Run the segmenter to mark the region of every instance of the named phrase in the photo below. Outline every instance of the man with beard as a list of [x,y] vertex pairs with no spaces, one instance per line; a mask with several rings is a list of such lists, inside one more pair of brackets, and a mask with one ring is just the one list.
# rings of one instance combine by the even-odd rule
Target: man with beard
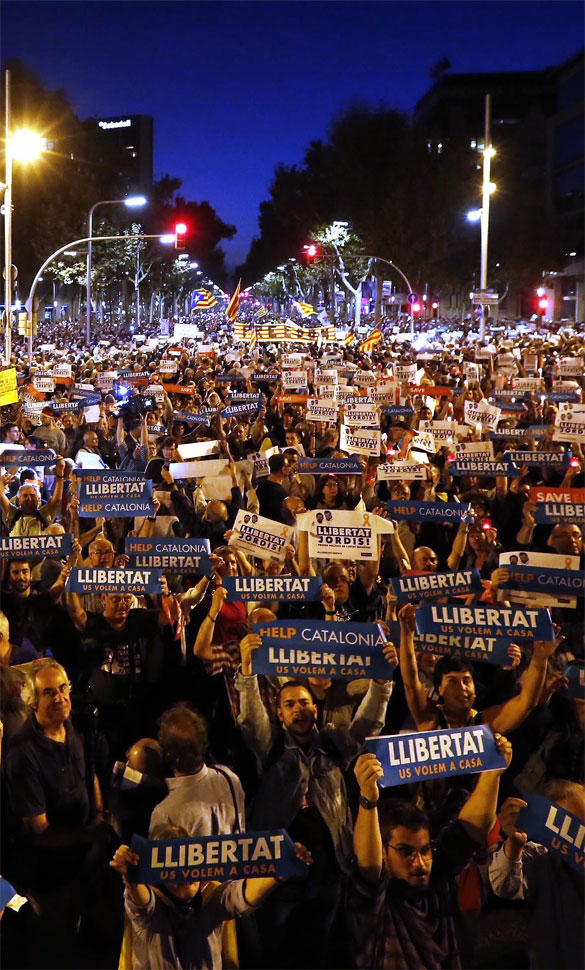
[[63,495],[63,482],[66,463],[61,457],[55,464],[55,474],[56,482],[54,491],[49,501],[42,505],[38,488],[32,483],[22,484],[18,491],[18,506],[11,504],[6,495],[6,486],[13,477],[11,474],[0,476],[0,508],[5,526],[8,530],[10,536],[37,535],[43,533],[47,526],[53,522],[60,507]]
[[56,604],[55,600],[61,592],[56,586],[47,592],[38,592],[33,588],[31,563],[26,559],[10,559],[7,564],[8,590],[2,592],[2,608],[9,621],[13,646],[31,651],[32,647],[37,655],[71,637],[71,630],[65,611]]
[[[431,844],[428,817],[411,803],[394,799],[384,802],[378,811],[379,792],[377,781],[383,774],[382,766],[374,754],[368,753],[358,757],[354,770],[360,789],[359,808],[354,833],[355,862],[347,887],[346,912],[355,963],[358,968],[392,968],[396,970],[447,970],[461,967],[455,924],[458,905],[454,878],[467,864],[494,824],[500,777],[504,769],[482,772],[473,791],[454,822],[441,831],[435,843]],[[497,750],[505,756],[507,768],[513,750],[505,737],[495,734]]]

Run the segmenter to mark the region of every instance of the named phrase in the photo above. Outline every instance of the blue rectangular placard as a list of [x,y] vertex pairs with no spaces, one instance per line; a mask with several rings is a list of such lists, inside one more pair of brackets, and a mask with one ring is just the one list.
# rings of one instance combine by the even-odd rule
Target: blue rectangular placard
[[173,882],[177,884],[200,881],[228,881],[233,879],[302,876],[308,873],[308,866],[297,858],[291,838],[283,829],[264,831],[216,835],[182,839],[148,840],[136,834],[132,836],[131,849],[139,855],[138,866],[128,868],[127,877],[130,882],[145,884]]
[[585,596],[585,571],[580,570],[548,568],[543,566],[515,565],[506,564],[502,567],[510,571],[510,579],[500,585],[504,588],[537,591],[551,594],[560,593],[568,595],[581,597]]
[[245,402],[237,404],[234,404],[224,408],[220,411],[221,417],[225,418],[245,414],[254,414],[261,408],[257,400],[253,402]]
[[420,573],[403,576],[391,579],[393,591],[399,602],[412,602],[421,599],[434,599],[453,596],[468,595],[483,591],[480,572],[477,568],[463,571],[453,572]]
[[585,827],[583,820],[559,805],[542,796],[532,793],[525,796],[528,806],[521,808],[516,821],[517,830],[525,832],[530,840],[546,847],[555,858],[566,863],[582,875],[585,863],[584,847]]
[[79,481],[78,490],[79,508],[78,513],[80,517],[118,517],[151,516],[155,514],[155,508],[152,499],[152,481],[144,479],[143,474],[99,469],[76,469],[76,475]]
[[337,678],[344,679],[362,678],[391,679],[394,668],[384,657],[382,650],[388,639],[379,625],[371,623],[352,623],[311,620],[278,621],[254,624],[251,632],[262,636],[262,645],[252,653],[253,672],[276,676]]
[[160,569],[169,574],[195,573],[202,575],[211,575],[212,569],[210,557],[210,544],[208,539],[169,537],[154,537],[148,538],[127,536],[125,540],[125,551],[130,558],[130,565],[134,568],[149,568]]
[[326,474],[361,474],[362,468],[359,458],[354,457],[350,458],[320,458],[302,457],[298,459],[296,470],[298,474],[313,474],[317,475]]
[[403,405],[382,405],[381,409],[381,413],[395,417],[410,417],[414,412],[414,407]]
[[322,582],[320,577],[304,577],[280,575],[276,576],[267,576],[258,576],[226,577],[222,579],[222,584],[228,593],[227,601],[249,601],[264,600],[310,602],[319,601]]
[[460,634],[474,636],[490,636],[551,641],[555,638],[549,610],[545,609],[514,606],[509,607],[491,606],[422,605],[416,609],[416,629],[419,634]]
[[509,647],[512,642],[512,638],[499,636],[495,637],[483,636],[447,634],[417,634],[415,638],[415,651],[422,653],[431,653],[446,656],[460,656],[478,662],[490,663],[499,666],[509,666],[511,662],[509,654]]
[[57,459],[56,454],[52,449],[44,449],[30,450],[26,449],[24,450],[9,450],[3,451],[0,455],[0,466],[30,466],[34,467],[54,465]]
[[371,738],[367,738],[365,743],[368,751],[374,753],[382,765],[385,774],[378,781],[379,787],[392,787],[414,782],[465,774],[471,774],[505,767],[505,758],[497,750],[491,730],[485,725],[452,729],[445,729]]
[[568,681],[568,687],[563,690],[564,695],[573,698],[585,700],[585,666],[583,661],[571,661],[565,668],[563,672]]
[[194,414],[190,412],[173,411],[173,421],[180,421],[192,424],[209,424],[212,416],[209,412],[205,411]]
[[537,452],[531,451],[527,452],[519,451],[511,451],[504,454],[503,459],[508,460],[520,467],[523,465],[531,466],[550,465],[561,467],[565,467],[569,465],[570,455],[566,452]]
[[67,591],[78,593],[124,593],[143,594],[147,593],[161,594],[161,587],[162,571],[158,569],[138,569],[130,566],[125,568],[100,568],[78,567],[72,568],[67,583]]
[[73,553],[73,534],[68,534],[19,536],[0,537],[0,558],[31,558],[54,557],[63,558],[69,556]]
[[458,460],[449,464],[448,469],[450,474],[454,476],[464,476],[475,475],[493,477],[517,478],[520,477],[520,470],[512,461],[506,460],[492,460],[480,458],[459,458]]
[[473,522],[470,503],[444,502],[439,501],[431,502],[406,500],[404,501],[391,501],[387,502],[390,517],[397,519],[408,519],[421,522],[452,522],[458,525],[462,522]]

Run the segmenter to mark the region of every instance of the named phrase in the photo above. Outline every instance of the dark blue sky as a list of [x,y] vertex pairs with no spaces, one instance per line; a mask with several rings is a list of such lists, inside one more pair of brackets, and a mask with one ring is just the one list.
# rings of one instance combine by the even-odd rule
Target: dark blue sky
[[441,56],[449,57],[454,72],[536,69],[561,62],[582,47],[584,19],[582,0],[518,0],[408,2],[319,0],[232,2],[187,0],[107,2],[3,0],[2,57],[20,56],[48,87],[64,89],[80,117],[143,113],[155,116],[155,177],[167,173],[181,177],[186,198],[211,202],[223,220],[236,224],[239,234],[225,247],[230,265],[242,260],[257,229],[258,203],[265,198],[277,162],[300,163],[309,140],[324,136],[331,118],[349,102],[358,99],[409,111],[430,86],[428,71]]

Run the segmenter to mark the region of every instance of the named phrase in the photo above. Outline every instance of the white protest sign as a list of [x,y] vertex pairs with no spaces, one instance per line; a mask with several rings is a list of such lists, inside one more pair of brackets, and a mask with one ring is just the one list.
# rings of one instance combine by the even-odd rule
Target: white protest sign
[[479,425],[490,430],[495,430],[501,413],[500,409],[494,405],[490,405],[482,399],[479,403],[469,401],[465,401],[464,408],[464,420],[467,425]]
[[70,364],[66,363],[55,364],[52,370],[52,374],[54,378],[66,378],[70,379],[72,375],[72,369]]
[[494,456],[493,441],[481,441],[479,442],[461,442],[456,444],[455,449],[455,454],[457,459],[473,458],[478,459],[493,460]]
[[269,458],[274,454],[278,454],[280,449],[276,446],[265,450],[267,451],[254,453],[250,456],[254,463],[254,468],[257,478],[261,477],[265,477],[270,474],[269,463]]
[[427,420],[420,420],[418,431],[432,434],[436,442],[441,442],[445,444],[452,444],[456,430],[456,426],[452,421],[446,420],[441,421]]
[[368,399],[377,404],[392,404],[396,402],[396,397],[398,390],[398,385],[396,381],[391,379],[383,379],[376,382],[376,385],[372,388],[368,394]]
[[178,366],[177,361],[172,359],[162,359],[159,363],[158,369],[161,374],[172,375],[176,373]]
[[39,375],[35,374],[32,379],[33,386],[40,392],[51,393],[55,390],[55,381],[53,376]]
[[376,377],[375,372],[356,370],[353,375],[352,380],[354,385],[358,387],[373,387],[376,383]]
[[104,372],[98,373],[96,381],[96,388],[103,390],[112,390],[115,382],[118,377],[117,371],[106,371]]
[[228,463],[227,459],[210,459],[209,460],[203,459],[187,462],[180,462],[170,463],[169,470],[174,479],[186,479],[201,478],[220,475],[223,470],[227,467]]
[[560,375],[568,377],[577,377],[582,375],[584,370],[584,361],[582,357],[568,357],[560,359]]
[[290,354],[281,355],[280,362],[283,369],[299,369],[302,365],[303,359],[303,355],[299,353],[294,353]]
[[543,381],[538,377],[520,378],[516,376],[513,380],[513,388],[515,391],[530,392],[535,392],[544,389]]
[[525,370],[535,372],[538,368],[538,362],[539,358],[537,353],[525,353],[523,358],[524,366]]
[[412,440],[411,445],[412,449],[420,450],[432,454],[436,454],[437,450],[437,446],[435,442],[433,434],[429,432],[422,432],[418,431],[414,439]]
[[344,409],[344,423],[350,427],[379,427],[380,423],[380,417],[379,412],[376,406],[365,401],[348,405]]
[[408,382],[415,382],[418,369],[416,364],[395,364],[393,368],[395,380],[401,383]]
[[468,381],[472,383],[479,381],[480,369],[478,364],[473,362],[465,361],[462,365],[462,370]]
[[324,386],[336,385],[338,382],[338,375],[337,370],[333,369],[323,370],[318,369],[315,374],[315,383]]
[[219,441],[215,440],[211,441],[203,441],[181,444],[176,448],[181,458],[185,461],[190,459],[203,457],[219,453],[221,451]]
[[283,562],[286,554],[286,545],[291,543],[293,535],[293,529],[276,521],[239,509],[233,527],[233,532],[229,540],[229,545],[258,557],[272,561]]
[[553,437],[553,441],[559,441],[580,442],[585,440],[585,404],[574,404],[567,402],[561,402],[555,419]]
[[193,325],[181,323],[175,323],[174,325],[173,340],[192,339],[196,339],[198,332],[197,327]]
[[282,386],[285,391],[303,390],[307,385],[307,376],[305,371],[299,370],[289,370],[283,371],[282,378]]
[[377,467],[377,481],[390,481],[395,480],[408,481],[427,480],[427,471],[426,466],[422,463],[399,460],[393,462],[381,464]]
[[338,414],[338,406],[334,399],[330,398],[325,398],[317,400],[312,397],[307,403],[307,410],[305,420],[311,422],[315,422],[326,421],[330,423],[336,423]]
[[156,402],[163,402],[165,395],[165,391],[162,385],[155,384],[153,385],[149,385],[146,389],[146,395],[154,398]]
[[310,557],[333,559],[355,559],[363,561],[371,561],[377,557],[377,537],[380,532],[393,533],[391,523],[369,512],[318,510],[299,515],[296,520],[298,528],[309,533],[309,553]]
[[381,435],[380,430],[373,430],[361,428],[350,428],[343,424],[341,425],[340,444],[339,446],[341,451],[346,451],[352,454],[360,454],[368,456],[379,456],[381,449]]

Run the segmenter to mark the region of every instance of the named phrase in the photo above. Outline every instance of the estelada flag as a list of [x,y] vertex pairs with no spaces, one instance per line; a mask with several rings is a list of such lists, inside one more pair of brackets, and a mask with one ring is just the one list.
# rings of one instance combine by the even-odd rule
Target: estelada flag
[[376,327],[367,336],[358,347],[359,352],[369,353],[373,350],[374,346],[381,340],[383,335],[380,329]]
[[239,306],[241,283],[241,278],[230,300],[226,309],[226,314],[230,322],[234,323],[237,317]]

